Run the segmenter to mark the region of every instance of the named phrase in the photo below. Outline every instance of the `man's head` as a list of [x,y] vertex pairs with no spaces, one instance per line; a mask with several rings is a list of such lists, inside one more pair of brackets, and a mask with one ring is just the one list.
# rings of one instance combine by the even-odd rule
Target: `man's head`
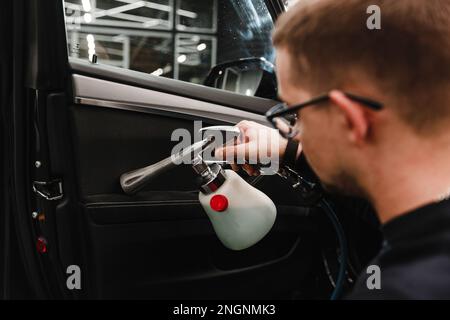
[[[450,1],[434,0],[348,0],[344,1],[326,0],[301,0],[278,20],[273,42],[277,48],[277,68],[281,98],[291,105],[300,103],[324,92],[331,92],[331,102],[303,109],[300,113],[300,139],[309,161],[325,185],[352,194],[363,195],[367,192],[365,185],[372,174],[380,174],[379,170],[390,170],[389,166],[397,165],[413,154],[411,150],[423,144],[430,144],[450,135]],[[381,102],[385,107],[382,111],[374,111],[344,96],[341,92],[348,92]],[[367,8],[375,4],[381,8],[381,29],[370,30],[367,26]]]

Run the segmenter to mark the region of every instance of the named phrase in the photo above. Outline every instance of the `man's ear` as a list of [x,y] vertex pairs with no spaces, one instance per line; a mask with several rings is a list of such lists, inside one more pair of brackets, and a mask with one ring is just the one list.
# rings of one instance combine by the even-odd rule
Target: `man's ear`
[[367,136],[369,129],[369,119],[368,119],[364,109],[360,104],[350,99],[342,92],[337,90],[332,90],[330,94],[331,101],[337,106],[338,106],[344,115],[346,120],[346,125],[348,126],[349,138],[352,142],[360,144]]

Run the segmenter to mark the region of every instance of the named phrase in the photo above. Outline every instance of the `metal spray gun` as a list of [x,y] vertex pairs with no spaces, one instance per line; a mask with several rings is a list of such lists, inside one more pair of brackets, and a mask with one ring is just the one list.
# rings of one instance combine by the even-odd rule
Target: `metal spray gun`
[[130,194],[136,193],[155,177],[190,159],[194,171],[201,177],[201,183],[199,195],[199,200],[209,218],[218,237],[225,246],[233,250],[243,250],[259,242],[270,230],[275,222],[276,214],[276,207],[270,198],[259,190],[252,186],[232,170],[224,170],[218,161],[204,161],[203,153],[214,148],[234,140],[240,138],[240,130],[233,126],[216,126],[201,129],[200,131],[205,133],[205,139],[186,148],[178,153],[149,166],[123,174],[120,178],[121,186],[125,193]]

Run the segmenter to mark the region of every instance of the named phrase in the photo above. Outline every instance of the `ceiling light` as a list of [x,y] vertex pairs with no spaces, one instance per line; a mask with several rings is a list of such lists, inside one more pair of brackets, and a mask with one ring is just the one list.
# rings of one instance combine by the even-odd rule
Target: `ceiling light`
[[82,3],[83,9],[86,13],[87,12],[91,11],[91,5],[90,0],[82,0]]
[[94,43],[95,41],[94,36],[92,34],[88,34],[86,37],[88,43]]
[[91,23],[92,21],[92,15],[89,13],[85,13],[83,17],[85,22],[87,23]]
[[198,51],[202,51],[206,49],[207,47],[208,46],[204,43],[202,43],[198,45],[197,48]]
[[164,72],[165,71],[161,68],[159,68],[150,74],[157,76],[161,76]]

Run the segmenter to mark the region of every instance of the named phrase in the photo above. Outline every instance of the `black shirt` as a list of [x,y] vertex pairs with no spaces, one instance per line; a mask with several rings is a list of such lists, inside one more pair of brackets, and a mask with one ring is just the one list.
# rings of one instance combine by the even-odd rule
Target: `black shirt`
[[[368,290],[367,281],[375,272],[371,269],[369,273],[363,272],[360,276],[353,290],[346,299],[450,299],[450,199],[428,205],[398,217],[385,224],[382,228],[383,235],[385,240],[381,253],[369,264],[379,266],[381,289]],[[373,284],[373,277],[369,282]]]
[[[375,274],[373,269],[363,271],[350,294],[345,298],[350,299],[450,299],[450,199],[425,206],[400,216],[383,225],[381,229],[384,239],[383,247],[377,256],[368,266],[378,266],[380,273],[380,289],[368,289],[367,281],[374,283],[370,277]],[[295,167],[305,177],[311,180],[317,180],[317,177],[309,165],[303,153],[295,163]],[[291,148],[296,148],[295,143],[291,142]]]

